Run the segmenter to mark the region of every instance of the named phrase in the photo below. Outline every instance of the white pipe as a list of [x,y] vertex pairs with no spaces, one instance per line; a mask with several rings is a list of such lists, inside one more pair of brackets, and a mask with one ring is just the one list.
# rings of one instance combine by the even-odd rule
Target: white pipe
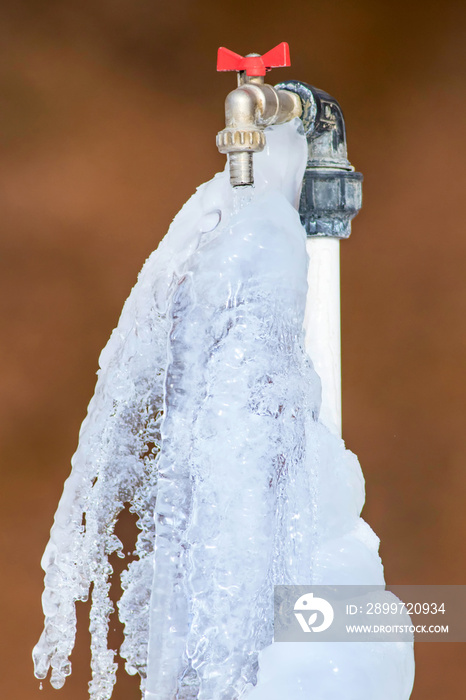
[[322,399],[320,419],[331,432],[341,437],[341,343],[340,320],[340,240],[335,237],[307,236],[306,247],[309,258],[308,279],[308,291],[304,321],[305,335],[305,347],[321,380],[322,386]]

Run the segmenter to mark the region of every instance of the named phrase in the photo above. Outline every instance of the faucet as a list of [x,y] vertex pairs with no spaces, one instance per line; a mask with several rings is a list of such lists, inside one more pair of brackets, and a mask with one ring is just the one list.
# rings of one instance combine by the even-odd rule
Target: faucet
[[290,66],[288,43],[283,42],[263,56],[253,53],[243,57],[223,47],[218,49],[217,71],[238,71],[238,87],[228,94],[225,103],[225,129],[217,134],[217,146],[220,153],[229,155],[230,179],[232,187],[252,186],[254,182],[253,171],[253,154],[263,150],[266,143],[264,131],[265,127],[286,122],[302,114],[301,98],[295,91],[278,89],[264,82],[265,73],[273,67]]
[[217,134],[217,146],[220,153],[229,155],[230,181],[233,187],[254,185],[253,154],[262,151],[266,145],[265,127],[289,121],[296,117],[301,117],[308,144],[308,160],[304,176],[299,212],[308,236],[332,236],[340,239],[350,237],[351,221],[362,206],[362,174],[355,172],[347,157],[345,122],[341,108],[336,99],[321,90],[302,82],[294,80],[285,81],[274,87],[264,82],[265,73],[272,68],[290,66],[289,46],[285,41],[263,55],[252,53],[244,57],[223,47],[218,50],[217,71],[237,71],[238,87],[229,93],[225,101],[225,129]]

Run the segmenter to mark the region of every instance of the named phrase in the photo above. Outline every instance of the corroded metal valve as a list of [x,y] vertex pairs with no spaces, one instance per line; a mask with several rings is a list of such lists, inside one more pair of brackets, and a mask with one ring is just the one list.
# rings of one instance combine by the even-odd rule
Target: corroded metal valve
[[350,163],[347,156],[346,131],[342,110],[336,99],[321,90],[302,82],[291,80],[278,84],[275,89],[290,91],[300,97],[302,108],[301,117],[308,144],[308,159],[304,176],[299,211],[302,223],[308,236],[348,238],[351,232],[351,221],[362,207],[362,185],[363,177]]

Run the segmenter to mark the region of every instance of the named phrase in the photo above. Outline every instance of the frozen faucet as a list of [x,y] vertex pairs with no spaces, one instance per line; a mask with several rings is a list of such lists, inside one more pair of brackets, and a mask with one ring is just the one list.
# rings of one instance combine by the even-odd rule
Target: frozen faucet
[[299,210],[300,217],[307,234],[307,250],[309,257],[308,280],[308,294],[304,324],[306,332],[306,348],[322,381],[321,421],[334,433],[341,435],[341,370],[339,241],[351,234],[351,221],[362,206],[362,175],[354,170],[347,157],[345,122],[339,103],[328,94],[303,82],[289,80],[273,87],[263,82],[266,71],[273,67],[290,66],[288,43],[284,42],[263,55],[250,54],[244,58],[224,48],[219,49],[217,67],[219,71],[234,70],[238,71],[238,87],[227,96],[225,105],[226,128],[216,136],[219,152],[229,154],[230,180],[233,187],[253,184],[253,153],[263,150],[265,143],[264,127],[286,122],[300,116],[308,144],[308,158],[303,180]]

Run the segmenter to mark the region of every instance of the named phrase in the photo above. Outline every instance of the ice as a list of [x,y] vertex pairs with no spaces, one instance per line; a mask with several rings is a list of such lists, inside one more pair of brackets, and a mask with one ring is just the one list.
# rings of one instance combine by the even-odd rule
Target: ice
[[320,643],[272,643],[259,656],[260,662],[259,681],[252,691],[244,695],[245,700],[315,700],[402,700],[409,698],[413,683],[413,664],[412,647],[407,643],[334,642]]
[[[296,211],[283,196],[276,192],[258,197],[229,220],[228,225],[191,257],[189,268],[173,297],[170,360],[168,364],[157,504],[157,544],[149,655],[148,689],[156,698],[173,697],[184,662],[183,654],[188,636],[186,655],[201,680],[199,698],[225,697],[234,685],[240,691],[245,678],[251,679],[260,637],[271,640],[271,617],[267,632],[261,631],[264,611],[270,608],[270,589],[274,566],[287,566],[280,558],[274,558],[276,518],[280,518],[279,493],[286,499],[287,483],[299,485],[303,495],[309,492],[309,474],[298,472],[305,433],[305,415],[317,412],[318,379],[302,350],[302,319],[306,296],[306,263],[304,234]],[[310,503],[303,497],[301,515],[304,526],[312,524]]]
[[120,321],[100,359],[100,369],[96,390],[81,430],[78,449],[72,460],[72,472],[66,483],[42,563],[46,572],[43,602],[45,617],[44,631],[34,651],[35,673],[44,679],[50,665],[52,669],[51,683],[55,687],[61,687],[70,671],[69,656],[74,644],[76,622],[74,601],[87,599],[93,582],[91,618],[93,678],[90,697],[101,699],[110,697],[115,675],[114,652],[107,649],[108,618],[113,607],[108,597],[110,568],[108,555],[121,549],[121,544],[113,532],[117,517],[126,502],[131,503],[141,529],[137,544],[139,560],[130,565],[130,574],[139,576],[139,590],[135,591],[126,577],[121,616],[127,627],[131,648],[129,662],[137,667],[141,662],[145,668],[147,629],[147,618],[138,605],[135,619],[126,613],[134,599],[149,599],[152,569],[145,562],[153,557],[153,521],[156,475],[156,459],[160,441],[160,413],[162,404],[164,369],[166,362],[166,320],[155,307],[151,260],[140,275],[138,284],[126,303]]
[[130,674],[139,673],[146,700],[237,700],[284,700],[314,697],[329,700],[407,700],[412,683],[412,649],[410,644],[274,644],[272,625],[274,584],[383,584],[383,569],[378,553],[378,539],[359,515],[364,501],[364,482],[357,458],[319,422],[320,382],[304,349],[303,322],[307,291],[305,237],[296,209],[308,148],[298,121],[267,130],[267,149],[254,157],[255,188],[231,189],[227,170],[200,187],[176,217],[166,237],[145,264],[101,358],[96,391],[89,408],[42,563],[46,573],[43,600],[46,628],[34,651],[35,674],[43,679],[52,668],[51,684],[60,688],[72,669],[68,660],[76,634],[75,602],[87,598],[91,585],[92,680],[89,687],[92,700],[109,700],[115,680],[115,652],[107,646],[108,618],[114,607],[109,599],[110,553],[124,554],[114,529],[119,514],[127,502],[138,517],[137,557],[122,574],[123,595],[117,606],[125,628],[125,640],[120,650]]

